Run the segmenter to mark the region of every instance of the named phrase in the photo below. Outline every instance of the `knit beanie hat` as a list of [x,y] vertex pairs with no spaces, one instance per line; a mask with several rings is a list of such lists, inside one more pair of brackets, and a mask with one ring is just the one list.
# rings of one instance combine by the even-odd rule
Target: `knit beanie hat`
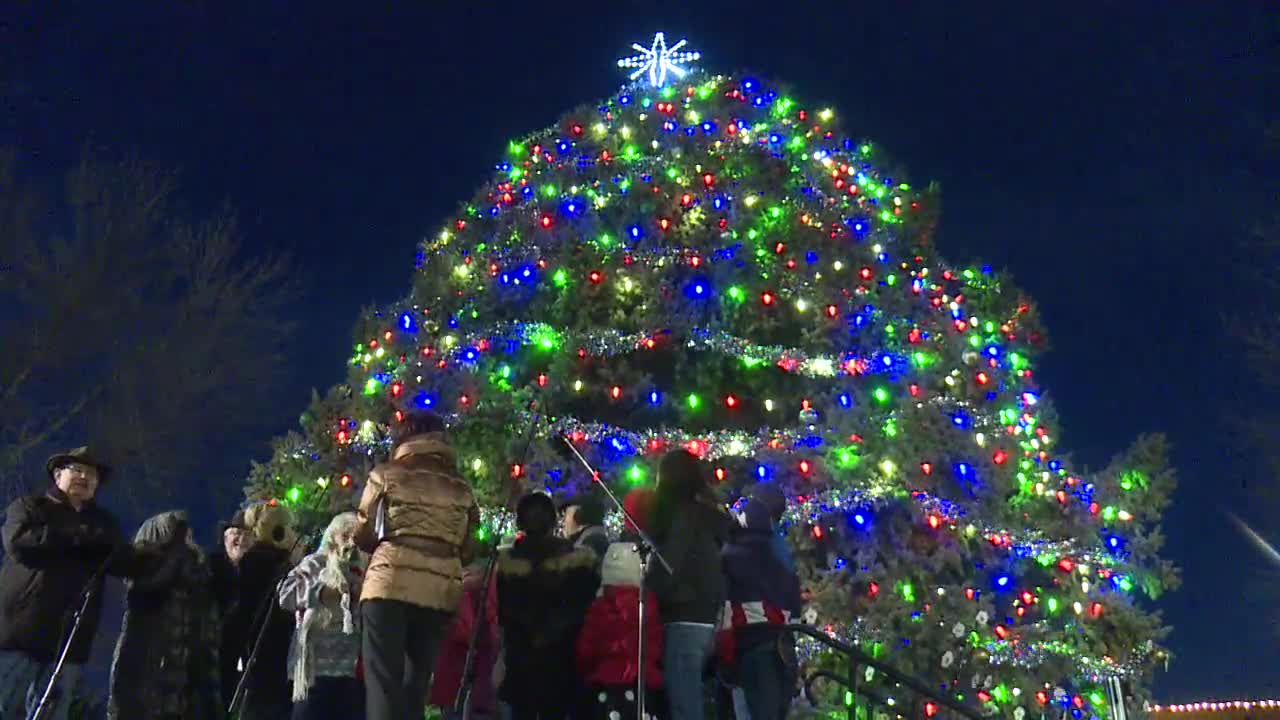
[[614,542],[609,545],[603,560],[601,572],[602,587],[610,586],[635,587],[640,586],[642,570],[640,556],[632,542]]

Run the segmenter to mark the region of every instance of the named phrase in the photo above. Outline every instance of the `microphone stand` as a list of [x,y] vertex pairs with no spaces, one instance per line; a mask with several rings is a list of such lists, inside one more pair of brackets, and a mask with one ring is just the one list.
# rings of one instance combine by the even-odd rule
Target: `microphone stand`
[[[248,680],[257,660],[267,630],[271,623],[272,606],[277,600],[276,588],[293,568],[293,556],[304,536],[299,533],[287,553],[288,561],[285,569],[277,574],[272,584],[260,602],[255,618],[261,622],[251,652],[245,660],[232,700],[227,711],[229,717],[236,717],[237,711],[247,698],[248,692]],[[318,496],[310,509],[314,510],[320,507],[320,501],[327,497],[329,485],[326,485]]]
[[66,663],[67,658],[98,585],[105,573],[107,568],[114,556],[114,550],[95,571],[81,593],[81,601],[73,616],[73,622],[68,636],[62,647],[45,689],[31,716],[31,720],[41,720],[52,707],[51,700]]
[[668,574],[672,574],[672,568],[660,552],[651,538],[603,481],[600,474],[577,449],[569,438],[562,437],[563,442],[567,445],[575,457],[589,472],[594,483],[600,486],[623,517],[625,522],[635,529],[638,540],[635,544],[635,548],[640,557],[641,570],[639,586],[638,605],[639,609],[636,696],[637,720],[646,720],[646,697],[647,691],[645,674],[646,606],[646,588],[645,579],[647,575],[651,558],[656,558]]
[[[480,633],[487,623],[487,615],[489,594],[496,567],[501,536],[495,532],[481,587],[481,592],[475,603],[474,624],[469,638],[459,687],[453,703],[453,712],[460,715],[465,720],[471,720],[471,696],[476,678],[476,658]],[[518,462],[523,465],[531,447],[535,429],[540,415],[536,410],[537,403],[533,402],[529,408],[535,410],[526,432],[524,447]],[[506,506],[509,511],[518,499],[521,487],[517,478],[513,478]]]

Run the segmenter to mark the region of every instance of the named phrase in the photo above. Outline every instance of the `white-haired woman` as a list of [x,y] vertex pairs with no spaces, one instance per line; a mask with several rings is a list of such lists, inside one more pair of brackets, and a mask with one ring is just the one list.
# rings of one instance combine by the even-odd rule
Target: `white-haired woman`
[[357,674],[361,644],[358,609],[362,576],[367,559],[354,543],[358,524],[355,512],[346,512],[335,516],[325,530],[318,550],[304,558],[279,585],[280,607],[295,613],[296,621],[295,635],[290,654],[290,674],[293,685],[294,720],[314,720],[362,718],[364,714],[363,686]]

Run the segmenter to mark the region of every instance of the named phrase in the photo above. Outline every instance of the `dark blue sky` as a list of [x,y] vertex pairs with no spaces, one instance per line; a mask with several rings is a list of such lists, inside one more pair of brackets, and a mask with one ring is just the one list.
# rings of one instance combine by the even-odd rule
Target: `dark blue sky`
[[[72,8],[0,11],[0,83],[5,101],[1,139],[49,169],[73,161],[86,140],[183,169],[187,200],[201,208],[229,200],[240,209],[251,248],[293,252],[309,292],[296,303],[303,329],[293,355],[292,404],[279,408],[279,429],[291,428],[313,388],[340,380],[351,327],[361,304],[392,301],[407,291],[414,249],[485,176],[509,138],[548,124],[573,105],[608,95],[622,79],[611,61],[658,28],[689,39],[712,70],[749,70],[790,83],[808,100],[838,107],[846,123],[904,163],[912,182],[941,181],[945,206],[938,245],[954,260],[980,259],[1008,268],[1039,303],[1055,344],[1040,373],[1062,413],[1064,445],[1096,468],[1143,430],[1169,433],[1183,484],[1167,517],[1168,555],[1184,568],[1185,587],[1162,600],[1178,659],[1157,681],[1162,701],[1265,695],[1280,688],[1280,597],[1262,591],[1263,562],[1218,513],[1233,508],[1274,538],[1280,529],[1245,493],[1253,466],[1235,443],[1228,416],[1250,413],[1249,378],[1236,362],[1221,320],[1242,295],[1233,245],[1277,195],[1277,171],[1262,159],[1263,134],[1280,94],[1280,33],[1275,6],[1260,2],[1054,3],[1056,9],[940,2],[864,3],[698,3],[659,12],[653,2],[524,4],[410,11],[441,3],[197,2],[69,3]],[[229,453],[217,470],[234,485],[260,444]]]

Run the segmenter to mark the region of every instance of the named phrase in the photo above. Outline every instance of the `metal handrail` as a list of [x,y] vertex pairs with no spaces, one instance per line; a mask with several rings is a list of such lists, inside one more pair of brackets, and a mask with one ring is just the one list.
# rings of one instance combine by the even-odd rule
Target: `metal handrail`
[[[941,696],[920,681],[869,655],[859,648],[833,637],[814,626],[802,624],[787,624],[784,629],[805,635],[848,657],[852,668],[858,666],[870,667],[920,696],[932,700],[970,720],[984,720],[984,715],[980,711],[947,697]],[[856,694],[860,692],[852,673],[849,681],[840,680],[841,684],[845,684]],[[829,675],[833,679],[837,678],[833,675]]]

